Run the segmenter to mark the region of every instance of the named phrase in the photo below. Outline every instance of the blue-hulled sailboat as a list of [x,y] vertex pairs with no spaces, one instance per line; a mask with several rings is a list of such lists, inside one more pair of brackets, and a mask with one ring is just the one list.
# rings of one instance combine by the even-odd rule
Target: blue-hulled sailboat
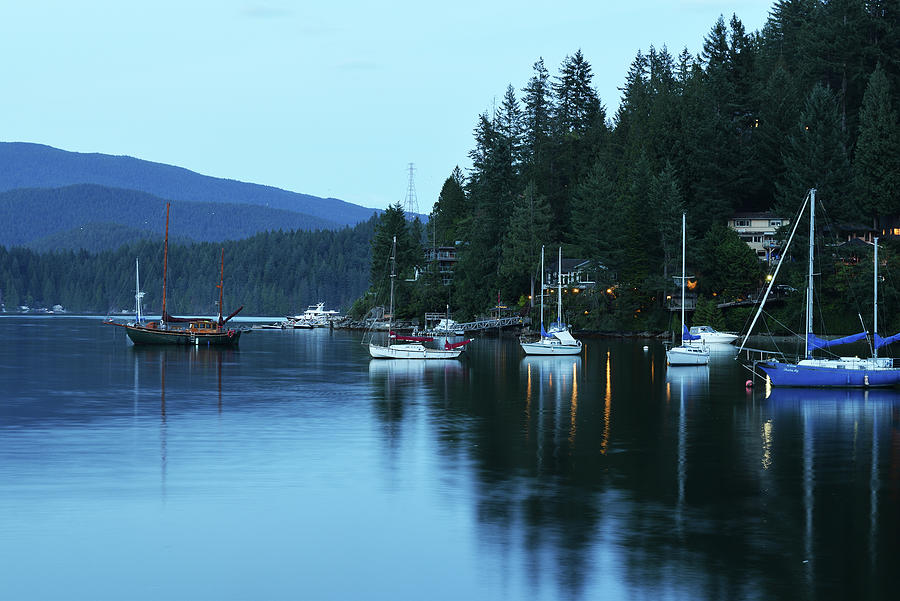
[[[803,213],[805,203],[809,203],[810,211],[807,303],[806,312],[805,358],[795,362],[772,360],[761,361],[756,364],[769,378],[773,386],[800,387],[888,387],[900,384],[900,369],[892,358],[878,358],[878,349],[900,338],[900,334],[884,338],[877,335],[877,310],[878,270],[877,238],[875,242],[875,305],[873,357],[867,358],[851,357],[819,358],[813,357],[813,351],[859,341],[867,338],[868,333],[864,332],[828,341],[818,337],[812,332],[814,269],[814,245],[815,189],[810,189],[799,214]],[[775,280],[774,276],[748,331],[749,335],[761,312]],[[798,218],[788,241],[789,246],[799,222]],[[781,265],[780,260],[775,272],[776,277]],[[746,344],[746,335],[740,348]],[[781,255],[783,261],[786,252]]]

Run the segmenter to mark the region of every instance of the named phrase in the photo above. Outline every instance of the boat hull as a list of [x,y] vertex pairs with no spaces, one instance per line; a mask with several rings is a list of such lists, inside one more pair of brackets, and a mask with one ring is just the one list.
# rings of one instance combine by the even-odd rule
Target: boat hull
[[900,385],[900,368],[886,367],[870,367],[862,366],[856,367],[804,365],[776,362],[767,362],[757,364],[769,378],[773,386],[782,387],[833,387],[837,388],[850,387],[864,388],[879,387],[890,387]]
[[671,366],[679,366],[708,365],[710,356],[709,350],[702,347],[675,347],[666,351],[667,364]]
[[231,330],[215,332],[201,333],[178,330],[162,330],[122,324],[130,340],[135,344],[202,346],[232,346],[237,345],[241,334],[241,330]]
[[371,344],[370,342],[369,347],[369,352],[372,358],[385,359],[454,359],[459,357],[464,350],[463,348],[447,350],[443,349],[428,348],[420,344],[402,344],[386,346]]
[[700,341],[705,344],[731,344],[739,337],[735,334],[719,333],[713,334],[701,334],[701,338]]
[[582,349],[582,345],[579,341],[578,344],[564,344],[556,342],[546,342],[538,341],[536,342],[521,342],[520,345],[526,355],[576,355],[581,353]]

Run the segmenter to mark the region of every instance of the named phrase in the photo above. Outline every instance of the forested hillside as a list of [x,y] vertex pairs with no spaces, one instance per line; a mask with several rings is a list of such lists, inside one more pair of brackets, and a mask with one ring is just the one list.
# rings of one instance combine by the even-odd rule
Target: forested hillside
[[[374,227],[374,218],[352,228],[311,232],[266,232],[244,240],[221,243],[170,244],[168,262],[168,306],[171,313],[215,315],[218,296],[221,248],[225,249],[225,309],[230,311],[244,304],[244,315],[282,315],[299,311],[318,301],[325,301],[329,307],[346,308],[367,288],[370,245]],[[148,313],[161,311],[163,248],[162,241],[142,241],[115,250],[96,253],[66,251],[39,254],[25,248],[0,249],[0,296],[9,311],[22,304],[34,307],[62,304],[70,312],[107,312],[133,308],[134,302],[135,258],[139,259],[145,309]]]
[[[90,184],[84,184],[52,189],[18,189],[0,193],[0,244],[7,246],[26,246],[39,250],[84,249],[94,251],[112,249],[137,239],[164,234],[166,200],[139,191],[111,188]],[[191,241],[216,241],[245,238],[262,231],[279,230],[337,229],[341,226],[335,222],[290,211],[252,205],[182,201],[173,203],[172,236]]]
[[77,184],[90,183],[108,187],[140,191],[169,200],[204,202],[248,204],[302,213],[336,223],[340,226],[351,225],[367,220],[372,216],[373,210],[333,198],[326,199],[267,186],[205,176],[182,168],[123,156],[69,152],[42,145],[17,142],[0,143],[0,191],[22,188],[56,188]]
[[[657,45],[639,50],[623,80],[621,103],[612,115],[594,89],[590,60],[575,48],[553,74],[538,56],[530,80],[509,86],[495,110],[476,118],[471,171],[449,176],[433,212],[426,244],[456,245],[459,258],[449,296],[452,306],[467,314],[482,312],[500,297],[509,304],[524,303],[538,272],[541,245],[563,245],[565,256],[589,259],[601,264],[596,291],[568,300],[569,318],[581,327],[604,329],[654,329],[672,324],[664,300],[676,287],[672,277],[680,270],[680,218],[684,210],[689,228],[688,265],[706,307],[753,293],[765,272],[752,253],[724,224],[735,211],[773,211],[792,220],[808,189],[815,187],[825,210],[821,220],[834,234],[844,227],[883,230],[886,219],[900,213],[900,136],[896,110],[900,88],[900,9],[897,2],[782,0],[773,3],[763,31],[747,32],[738,16],[718,19],[705,38],[699,56]],[[844,268],[849,259],[834,253],[821,278],[842,290],[845,301],[865,277]],[[857,312],[841,301],[821,309],[858,323]],[[418,290],[410,290],[409,301],[416,311],[434,309]],[[384,217],[378,236],[390,238],[389,227],[407,229],[406,221]],[[896,290],[889,288],[886,303],[896,302]]]

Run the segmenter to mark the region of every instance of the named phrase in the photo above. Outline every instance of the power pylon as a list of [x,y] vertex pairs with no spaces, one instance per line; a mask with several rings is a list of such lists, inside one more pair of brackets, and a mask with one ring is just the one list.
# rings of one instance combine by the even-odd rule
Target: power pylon
[[408,163],[408,185],[406,197],[404,204],[404,210],[407,216],[414,215],[419,213],[414,177],[415,168],[413,163]]

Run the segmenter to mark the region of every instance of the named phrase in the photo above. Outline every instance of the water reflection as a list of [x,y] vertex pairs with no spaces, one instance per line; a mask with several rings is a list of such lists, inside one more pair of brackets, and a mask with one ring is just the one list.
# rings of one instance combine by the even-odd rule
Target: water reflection
[[[791,458],[782,449],[785,434],[782,430],[799,421],[802,436],[801,451],[803,568],[807,585],[811,588],[822,588],[822,580],[839,568],[831,564],[823,565],[831,557],[821,550],[829,546],[829,539],[841,537],[839,525],[847,523],[847,508],[854,506],[867,507],[868,536],[864,549],[847,549],[855,565],[840,567],[874,575],[880,563],[879,533],[892,523],[895,516],[882,516],[879,512],[879,499],[882,491],[880,462],[893,459],[881,457],[879,439],[887,437],[897,443],[900,439],[900,392],[894,389],[836,389],[768,388],[765,399],[773,415],[764,425],[764,468],[772,468],[780,451],[782,463],[790,463]],[[854,496],[845,479],[836,481],[828,477],[840,465],[858,466],[864,470],[868,490],[865,496]],[[900,468],[889,469],[894,488],[900,483]],[[852,592],[857,590],[852,582],[841,582]],[[857,470],[844,468],[851,480]]]
[[[525,379],[525,416],[530,420],[533,411],[532,406],[537,402],[537,411],[540,415],[547,411],[546,404],[552,401],[554,406],[550,410],[555,417],[555,430],[559,427],[561,420],[568,420],[567,438],[570,445],[574,445],[577,433],[578,401],[578,381],[581,368],[581,356],[527,356],[521,359],[520,373]],[[537,429],[541,441],[543,437],[542,427]],[[568,405],[568,413],[564,414],[566,405]]]
[[[192,399],[201,402],[214,388],[217,401],[217,412],[221,415],[223,408],[223,364],[227,361],[232,362],[236,360],[239,350],[235,348],[176,346],[139,346],[131,346],[133,374],[133,414],[136,419],[140,415],[139,406],[141,398],[153,400],[154,390],[158,382],[160,481],[160,495],[163,502],[167,500],[168,458],[168,444],[167,381],[178,397],[187,392]],[[196,404],[182,406],[193,409]]]
[[709,387],[710,367],[707,365],[694,365],[690,366],[668,366],[666,372],[666,397],[668,401],[685,394],[690,397],[703,393],[708,393]]
[[677,458],[676,479],[677,493],[674,516],[676,534],[681,538],[684,534],[684,515],[688,465],[687,460],[688,434],[686,399],[703,392],[708,392],[709,382],[709,365],[696,365],[694,366],[668,366],[666,376],[666,400],[671,403],[674,395],[678,402],[677,419],[676,454]]

